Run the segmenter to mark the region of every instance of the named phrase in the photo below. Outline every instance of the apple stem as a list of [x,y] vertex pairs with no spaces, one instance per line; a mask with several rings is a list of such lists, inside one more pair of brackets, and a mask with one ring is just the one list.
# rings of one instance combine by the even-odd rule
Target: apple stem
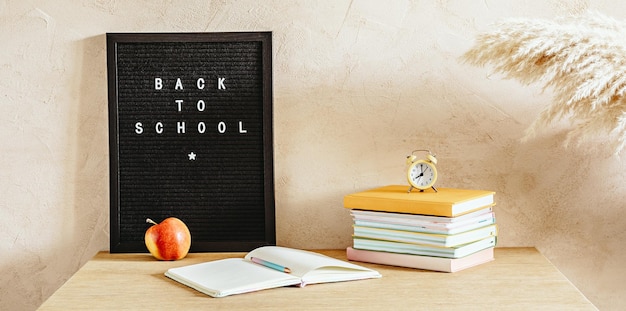
[[157,225],[157,223],[152,220],[153,219],[147,218],[146,221],[146,223],[151,223],[149,224]]

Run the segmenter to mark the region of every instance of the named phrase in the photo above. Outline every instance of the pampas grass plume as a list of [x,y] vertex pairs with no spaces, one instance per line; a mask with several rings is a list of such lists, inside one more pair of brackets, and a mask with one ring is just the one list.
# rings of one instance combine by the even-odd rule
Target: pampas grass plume
[[595,12],[588,12],[581,15],[567,17],[554,20],[520,19],[507,20],[498,24],[494,30],[479,35],[473,47],[461,57],[467,63],[479,66],[493,65],[495,72],[503,73],[506,78],[518,79],[522,84],[541,83],[544,89],[550,88],[554,90],[554,100],[539,116],[526,131],[525,139],[533,137],[540,128],[562,118],[569,117],[573,118],[574,128],[567,134],[567,141],[592,138],[599,134],[608,134],[616,136],[615,150],[618,154],[626,145],[626,24]]

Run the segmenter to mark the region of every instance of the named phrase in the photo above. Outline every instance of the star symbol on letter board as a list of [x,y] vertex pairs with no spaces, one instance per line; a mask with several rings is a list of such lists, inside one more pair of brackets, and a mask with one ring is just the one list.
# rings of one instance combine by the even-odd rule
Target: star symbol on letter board
[[188,155],[188,157],[190,161],[193,160],[195,161],[196,159],[196,154],[194,152],[190,152]]

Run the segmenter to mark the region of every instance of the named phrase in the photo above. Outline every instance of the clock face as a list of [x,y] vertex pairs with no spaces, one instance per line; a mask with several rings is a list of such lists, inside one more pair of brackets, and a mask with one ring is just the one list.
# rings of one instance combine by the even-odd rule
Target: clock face
[[431,163],[424,161],[420,160],[412,164],[409,168],[407,177],[410,184],[416,188],[421,189],[426,189],[431,187],[435,182],[437,178],[437,172],[435,166]]

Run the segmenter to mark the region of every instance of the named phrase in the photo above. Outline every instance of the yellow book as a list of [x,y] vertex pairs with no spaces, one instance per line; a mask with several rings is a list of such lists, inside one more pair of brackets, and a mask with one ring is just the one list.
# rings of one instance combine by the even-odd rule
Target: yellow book
[[391,185],[346,195],[344,198],[344,207],[350,209],[416,214],[449,217],[454,217],[468,213],[476,210],[495,205],[494,197],[495,192],[491,191],[466,189],[444,188],[438,188],[437,192],[431,190],[427,190],[423,192],[416,191],[408,192],[409,185]]

